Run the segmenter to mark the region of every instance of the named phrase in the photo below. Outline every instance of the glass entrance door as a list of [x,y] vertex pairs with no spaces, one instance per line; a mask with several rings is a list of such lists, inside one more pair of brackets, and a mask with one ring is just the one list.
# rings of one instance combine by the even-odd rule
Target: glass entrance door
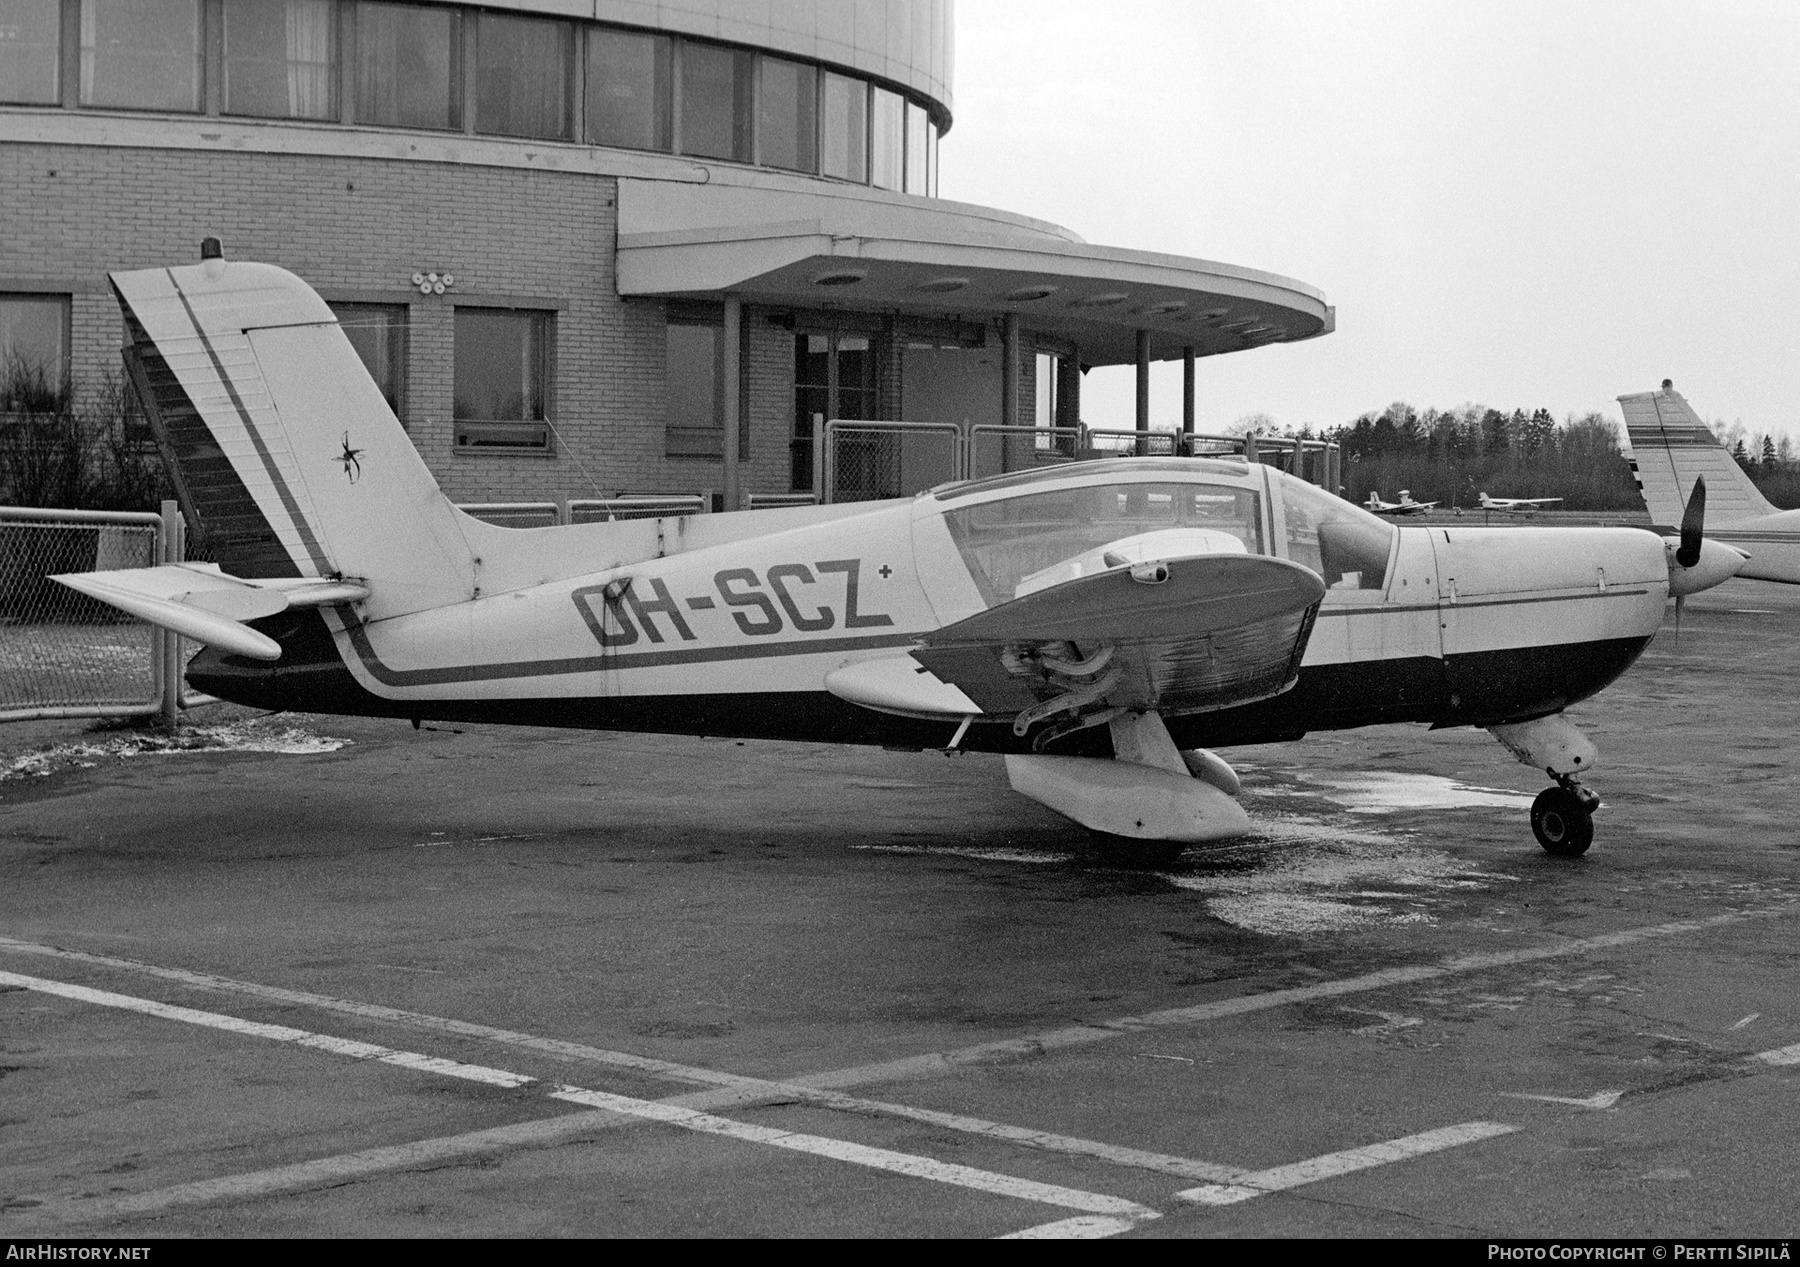
[[791,487],[798,492],[814,488],[814,437],[832,419],[874,419],[877,412],[876,352],[868,335],[833,333],[797,333],[795,337],[795,411],[791,445]]

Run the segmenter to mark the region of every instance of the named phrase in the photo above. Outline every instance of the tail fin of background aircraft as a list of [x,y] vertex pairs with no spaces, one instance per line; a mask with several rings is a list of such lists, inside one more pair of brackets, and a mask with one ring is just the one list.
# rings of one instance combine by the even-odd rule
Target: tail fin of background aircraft
[[476,592],[478,561],[463,526],[471,521],[447,501],[326,304],[300,278],[273,266],[212,259],[195,266],[116,273],[111,279],[127,319],[126,363],[168,462],[186,517],[202,537],[196,544],[228,573],[245,577],[344,577],[370,581],[369,619],[467,600]]
[[1653,521],[1661,525],[1679,525],[1696,479],[1704,476],[1708,490],[1708,518],[1718,525],[1777,513],[1722,444],[1666,379],[1661,390],[1618,397],[1625,417],[1633,472]]

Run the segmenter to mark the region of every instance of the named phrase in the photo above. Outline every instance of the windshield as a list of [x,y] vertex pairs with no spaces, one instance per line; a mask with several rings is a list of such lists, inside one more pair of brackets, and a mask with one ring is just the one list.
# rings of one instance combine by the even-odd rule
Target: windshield
[[1397,528],[1349,502],[1294,477],[1273,472],[1284,515],[1288,558],[1318,572],[1330,590],[1384,590],[1389,556]]
[[989,501],[945,512],[944,519],[972,576],[990,606],[1014,598],[1021,581],[1056,564],[1127,537],[1163,530],[1182,528],[1208,530],[1236,537],[1248,553],[1265,553],[1258,493],[1243,487],[1182,482],[1085,485]]

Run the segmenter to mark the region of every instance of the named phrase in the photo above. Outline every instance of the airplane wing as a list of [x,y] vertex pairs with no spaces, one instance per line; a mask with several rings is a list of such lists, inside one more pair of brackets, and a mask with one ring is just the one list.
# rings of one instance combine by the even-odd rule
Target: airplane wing
[[1293,684],[1325,585],[1315,572],[1284,560],[1244,554],[1211,554],[1111,568],[1031,593],[929,634],[908,653],[850,665],[827,676],[826,687],[843,698],[882,711],[918,716],[1011,718],[1019,735],[1041,721],[1060,718],[1039,740],[1109,718],[1121,709],[1176,715],[1226,708],[1279,694]]
[[165,629],[198,642],[257,659],[274,660],[282,655],[279,643],[243,623],[278,613],[291,607],[332,605],[360,601],[370,596],[367,587],[330,578],[289,578],[251,581],[229,576],[212,564],[174,564],[138,569],[62,574],[48,578]]

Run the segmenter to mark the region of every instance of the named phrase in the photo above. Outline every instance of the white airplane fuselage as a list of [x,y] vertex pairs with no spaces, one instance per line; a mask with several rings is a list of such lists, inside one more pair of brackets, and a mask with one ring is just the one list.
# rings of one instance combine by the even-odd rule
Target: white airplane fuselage
[[[188,670],[197,689],[256,707],[739,736],[944,747],[963,719],[882,714],[835,697],[822,685],[830,672],[862,659],[891,655],[989,606],[968,548],[960,548],[949,518],[1007,496],[952,488],[902,501],[589,526],[505,531],[563,537],[559,554],[582,536],[637,539],[649,552],[637,561],[538,585],[519,585],[446,607],[363,621],[341,608],[290,611],[256,624],[284,645],[276,664],[208,650]],[[1487,725],[1552,713],[1599,690],[1631,663],[1659,628],[1670,585],[1662,540],[1641,530],[1400,527],[1372,521],[1384,536],[1381,584],[1340,573],[1320,604],[1293,690],[1243,706],[1167,718],[1172,736],[1185,746],[1219,747],[1386,721]],[[1108,488],[1191,486],[1251,495],[1261,521],[1242,530],[1275,555],[1321,565],[1308,530],[1289,524],[1294,499],[1323,495],[1280,471],[1243,463],[1140,459],[1046,473],[1045,488],[1104,478]],[[1002,720],[975,720],[958,746],[975,750],[1030,751]],[[1070,736],[1056,751],[1087,752],[1105,743],[1103,729]]]

